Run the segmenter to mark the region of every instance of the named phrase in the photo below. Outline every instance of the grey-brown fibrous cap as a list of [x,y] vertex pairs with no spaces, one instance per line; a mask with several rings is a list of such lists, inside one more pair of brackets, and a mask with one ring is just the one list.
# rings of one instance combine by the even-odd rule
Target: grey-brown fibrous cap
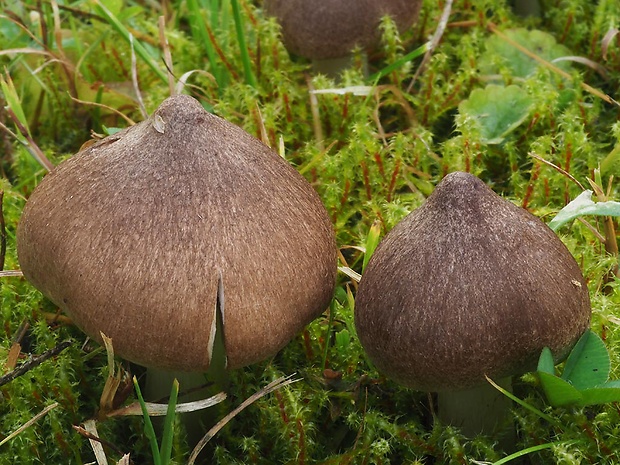
[[116,354],[146,366],[188,371],[207,370],[214,331],[218,289],[223,310],[224,338],[229,368],[247,365],[272,356],[329,304],[335,283],[336,265],[336,246],[330,219],[317,194],[301,175],[274,152],[236,126],[205,111],[196,100],[186,95],[167,98],[148,120],[106,138],[72,157],[46,176],[28,200],[17,234],[19,260],[25,277],[68,314],[83,331],[98,340],[100,331],[112,338]]
[[310,59],[325,59],[345,56],[356,47],[367,48],[374,45],[380,37],[379,23],[383,15],[390,15],[401,32],[411,26],[417,17],[422,3],[420,0],[264,0],[264,6],[267,13],[277,18],[281,26],[285,45],[290,52]]
[[362,345],[379,370],[403,384],[419,390],[438,391],[471,387],[484,382],[484,375],[501,378],[534,369],[541,350],[546,346],[563,358],[589,325],[591,311],[588,291],[579,267],[560,239],[538,218],[498,196],[475,176],[464,173],[452,173],[444,178],[424,204],[405,218],[382,241],[372,257],[363,275],[356,297],[355,322]]

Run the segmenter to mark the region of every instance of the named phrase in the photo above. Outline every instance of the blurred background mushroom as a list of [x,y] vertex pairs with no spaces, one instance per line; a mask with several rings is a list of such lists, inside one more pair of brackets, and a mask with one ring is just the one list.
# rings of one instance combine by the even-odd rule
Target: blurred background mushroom
[[71,316],[76,325],[92,338],[100,341],[100,331],[112,338],[116,355],[146,367],[185,372],[203,372],[210,368],[215,340],[220,337],[224,350],[221,363],[230,369],[246,366],[273,356],[329,305],[336,281],[336,244],[330,219],[316,192],[300,174],[272,150],[236,126],[205,111],[197,100],[180,94],[165,100],[149,119],[97,142],[64,162],[44,178],[28,200],[17,233],[18,256],[24,276],[47,297]]
[[480,180],[471,174],[457,172],[447,175],[422,206],[410,214],[388,233],[371,258],[360,282],[355,304],[355,323],[362,345],[379,370],[400,383],[417,390],[438,392],[438,413],[440,421],[460,427],[465,435],[506,433],[514,436],[514,426],[506,425],[509,401],[486,382],[485,375],[510,387],[510,377],[535,369],[542,348],[549,347],[562,359],[589,325],[591,311],[588,291],[579,267],[560,239],[538,218],[498,196]]
[[311,59],[314,71],[335,78],[353,63],[352,51],[358,47],[363,50],[375,47],[381,36],[379,25],[383,16],[390,15],[401,33],[412,25],[416,19],[422,4],[422,0],[264,0],[264,7],[268,15],[274,16],[281,26],[284,43],[290,53]]

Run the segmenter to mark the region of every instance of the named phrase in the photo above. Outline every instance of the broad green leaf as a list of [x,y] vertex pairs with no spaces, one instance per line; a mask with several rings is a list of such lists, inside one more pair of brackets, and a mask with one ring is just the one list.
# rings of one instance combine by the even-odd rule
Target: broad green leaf
[[551,221],[548,225],[552,230],[556,231],[565,224],[581,216],[587,215],[606,216],[620,216],[620,202],[615,201],[595,202],[592,199],[592,190],[585,190],[561,210]]
[[533,102],[527,92],[518,86],[512,85],[507,87],[491,84],[485,88],[472,91],[468,99],[459,104],[459,112],[464,118],[461,130],[470,121],[479,132],[482,141],[488,144],[501,144],[506,136],[524,122],[529,115]]
[[[491,35],[486,42],[486,50],[481,57],[479,67],[482,73],[492,75],[501,74],[502,68],[510,70],[510,76],[525,78],[535,73],[540,64],[497,35]],[[520,28],[503,31],[505,35],[510,39],[547,61],[551,61],[557,58],[573,55],[564,45],[558,44],[553,36],[539,30],[528,30]],[[565,71],[570,71],[571,66],[569,61],[560,61],[554,64]]]
[[605,384],[604,385],[586,389],[580,391],[582,395],[582,398],[579,403],[580,406],[584,406],[602,404],[612,402],[620,402],[620,387],[610,387]]
[[572,384],[576,389],[581,390],[595,387],[605,383],[608,379],[610,367],[610,361],[608,352],[603,342],[599,336],[591,331],[587,331],[579,340],[571,352],[566,362],[564,370],[561,377]]
[[579,403],[582,399],[582,393],[566,381],[554,375],[544,372],[537,372],[538,376],[548,401],[554,407],[571,405]]
[[538,364],[537,371],[547,373],[555,376],[555,362],[551,351],[548,347],[544,347],[541,353]]

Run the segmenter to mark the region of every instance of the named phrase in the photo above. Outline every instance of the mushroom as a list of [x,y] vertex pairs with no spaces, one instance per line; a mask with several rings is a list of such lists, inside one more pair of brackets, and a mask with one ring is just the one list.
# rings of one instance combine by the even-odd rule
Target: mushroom
[[503,397],[486,382],[485,377],[500,380],[534,369],[541,350],[547,346],[562,359],[589,325],[591,311],[588,291],[579,267],[560,239],[538,218],[498,196],[479,179],[471,174],[456,172],[446,176],[422,206],[410,214],[388,233],[371,258],[362,277],[356,297],[355,324],[362,345],[379,370],[403,385],[422,391],[438,392],[439,419],[461,427],[465,435],[499,432],[507,417],[501,406]]
[[285,45],[290,52],[313,60],[314,71],[335,77],[352,63],[351,51],[357,47],[364,49],[374,47],[380,38],[379,24],[383,16],[390,15],[401,32],[409,28],[418,16],[422,0],[264,0],[264,7],[268,15],[275,16],[280,24]]
[[18,256],[24,276],[49,299],[70,315],[77,326],[98,341],[102,332],[112,338],[117,355],[143,366],[186,372],[204,372],[209,368],[219,319],[228,370],[245,366],[271,357],[329,305],[336,282],[336,245],[331,221],[316,192],[300,174],[273,151],[235,125],[205,111],[197,100],[180,94],[165,100],[149,119],[98,142],[65,161],[44,178],[27,203],[17,231]]

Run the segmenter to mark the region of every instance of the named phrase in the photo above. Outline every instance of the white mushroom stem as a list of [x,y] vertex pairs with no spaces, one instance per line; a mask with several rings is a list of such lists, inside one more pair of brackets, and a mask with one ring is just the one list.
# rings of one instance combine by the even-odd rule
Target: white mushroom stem
[[[500,438],[500,443],[505,450],[513,449],[515,441],[515,430],[511,420],[510,413],[511,400],[489,383],[486,383],[476,387],[462,390],[438,392],[437,397],[438,420],[443,424],[448,424],[460,429],[464,436],[471,438],[479,434],[483,434]],[[511,377],[500,380],[497,384],[506,390],[512,392]]]

